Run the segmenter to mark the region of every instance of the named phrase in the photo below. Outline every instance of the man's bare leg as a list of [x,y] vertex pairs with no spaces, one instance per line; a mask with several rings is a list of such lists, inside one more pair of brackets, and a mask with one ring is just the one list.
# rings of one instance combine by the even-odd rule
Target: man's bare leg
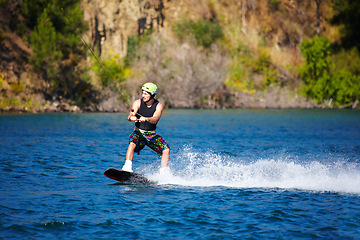
[[136,144],[131,142],[128,147],[128,149],[126,155],[126,160],[124,165],[122,169],[122,170],[130,172],[133,172],[132,167],[132,163],[134,155],[134,151],[136,146]]
[[131,142],[128,147],[126,155],[126,160],[128,160],[133,161],[134,153],[136,146],[136,144],[132,142]]
[[162,152],[161,163],[161,168],[167,167],[168,165],[170,153],[170,149],[167,149]]

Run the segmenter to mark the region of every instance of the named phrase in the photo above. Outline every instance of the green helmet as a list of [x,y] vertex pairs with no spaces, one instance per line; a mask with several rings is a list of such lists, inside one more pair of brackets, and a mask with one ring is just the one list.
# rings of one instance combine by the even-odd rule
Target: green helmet
[[157,94],[158,90],[157,86],[153,83],[146,83],[142,86],[142,90],[148,92],[153,96],[155,96]]

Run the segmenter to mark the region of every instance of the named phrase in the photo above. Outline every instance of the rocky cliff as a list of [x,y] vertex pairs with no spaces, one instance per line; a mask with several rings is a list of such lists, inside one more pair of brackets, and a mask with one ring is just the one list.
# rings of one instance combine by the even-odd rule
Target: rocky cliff
[[164,15],[165,8],[163,0],[141,0],[137,1],[129,0],[84,0],[82,3],[82,7],[84,11],[84,19],[89,25],[89,31],[84,34],[84,39],[92,44],[92,47],[100,51],[100,56],[105,56],[117,54],[123,58],[126,54],[128,37],[132,35],[142,35],[145,29],[155,29],[159,31],[164,25],[165,16]]
[[[84,12],[84,19],[89,25],[89,30],[84,34],[84,39],[92,44],[92,47],[99,49],[102,56],[117,54],[123,58],[126,54],[128,37],[132,35],[142,35],[146,29],[152,29],[157,32],[168,33],[173,23],[183,18],[195,20],[202,18],[212,19],[217,16],[211,1],[203,0],[191,1],[151,0],[83,0],[81,4]],[[229,4],[237,6],[237,2]]]

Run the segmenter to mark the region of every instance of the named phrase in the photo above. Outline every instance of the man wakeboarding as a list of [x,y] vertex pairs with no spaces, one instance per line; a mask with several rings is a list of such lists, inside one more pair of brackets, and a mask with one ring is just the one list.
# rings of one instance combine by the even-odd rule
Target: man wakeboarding
[[161,159],[161,164],[160,173],[164,174],[170,171],[168,165],[170,153],[170,148],[168,144],[160,135],[156,133],[156,126],[161,117],[163,109],[163,106],[155,97],[158,91],[157,86],[153,83],[145,83],[142,87],[142,98],[135,100],[127,118],[130,121],[135,122],[135,128],[133,132],[129,137],[129,144],[126,155],[126,160],[122,170],[129,172],[133,172],[132,167],[132,163],[135,151],[138,155],[145,145],[149,147],[157,153]]

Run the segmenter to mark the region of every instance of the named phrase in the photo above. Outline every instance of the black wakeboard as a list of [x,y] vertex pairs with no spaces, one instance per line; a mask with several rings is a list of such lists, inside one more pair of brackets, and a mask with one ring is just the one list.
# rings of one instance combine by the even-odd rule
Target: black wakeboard
[[129,183],[151,183],[151,181],[145,177],[145,175],[137,173],[129,172],[113,168],[108,168],[104,173],[105,176],[112,179],[120,182]]

